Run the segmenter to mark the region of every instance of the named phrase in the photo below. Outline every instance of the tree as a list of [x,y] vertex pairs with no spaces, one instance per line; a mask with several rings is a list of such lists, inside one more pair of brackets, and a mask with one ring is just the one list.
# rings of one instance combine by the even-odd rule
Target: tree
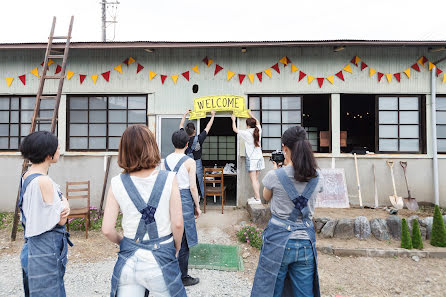
[[401,243],[401,248],[410,249],[412,249],[412,241],[410,236],[408,224],[407,225],[406,219],[403,218],[402,220]]
[[431,242],[430,240],[431,245],[439,247],[446,247],[446,229],[441,215],[440,210],[438,205],[435,205],[434,212],[432,231],[431,238]]
[[412,244],[413,248],[418,249],[423,249],[423,244],[421,236],[421,234],[419,226],[418,219],[414,219],[412,222]]

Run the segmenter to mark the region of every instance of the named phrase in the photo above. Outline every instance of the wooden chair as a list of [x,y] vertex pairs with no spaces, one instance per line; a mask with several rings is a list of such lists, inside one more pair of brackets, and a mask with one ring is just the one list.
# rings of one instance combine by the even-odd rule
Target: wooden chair
[[[88,240],[88,228],[90,225],[90,181],[85,181],[81,182],[66,182],[66,197],[68,201],[71,199],[87,199],[87,206],[79,208],[71,208],[70,214],[67,219],[74,218],[84,218],[85,223],[86,237]],[[69,232],[69,223],[67,220],[67,229]]]
[[207,196],[220,196],[222,204],[222,215],[224,212],[224,205],[226,198],[226,186],[224,186],[224,181],[223,168],[203,168],[204,174],[204,214],[206,211],[206,200]]

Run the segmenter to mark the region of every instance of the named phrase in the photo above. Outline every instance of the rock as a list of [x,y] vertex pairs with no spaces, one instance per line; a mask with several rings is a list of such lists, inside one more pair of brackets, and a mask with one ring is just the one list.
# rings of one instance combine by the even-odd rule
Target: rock
[[247,204],[247,210],[254,224],[259,225],[266,225],[269,220],[271,217],[271,213],[269,205],[257,204]]
[[322,246],[317,248],[319,252],[326,254],[328,254],[332,255],[333,253],[333,249],[332,245],[325,245],[327,246]]
[[245,259],[249,257],[250,255],[250,253],[248,252],[246,252],[242,254],[242,257]]
[[427,228],[422,226],[420,226],[421,239],[424,240],[426,240],[427,236]]
[[407,220],[408,225],[410,233],[411,235],[412,233],[412,228],[413,220],[417,219],[419,222],[419,217],[415,215],[410,217]]
[[390,236],[387,227],[386,221],[385,219],[375,218],[370,221],[371,231],[374,236],[379,240],[384,241],[390,240]]
[[322,228],[323,228],[326,223],[331,219],[329,218],[323,217],[325,218],[315,218],[315,231],[318,233],[320,233]]
[[345,219],[340,219],[336,225],[334,235],[335,238],[348,239],[353,238],[355,234],[354,232],[355,220],[353,219],[349,219],[343,218]]
[[335,228],[337,224],[337,220],[331,220],[327,222],[321,230],[321,236],[325,238],[332,238],[334,235]]
[[[433,217],[427,217],[421,220],[420,221],[420,226],[424,227],[426,230],[426,238],[428,241],[431,237],[433,221]],[[421,232],[421,227],[420,230]]]
[[370,224],[367,218],[363,216],[360,216],[355,218],[354,225],[354,232],[355,236],[361,240],[366,240],[371,234],[371,229]]
[[247,225],[246,222],[247,221],[241,221],[240,224],[241,227],[245,227]]
[[420,258],[419,257],[414,255],[414,256],[411,257],[413,261],[418,262],[419,262]]
[[396,216],[389,216],[386,220],[387,230],[388,228],[389,233],[394,239],[399,240],[401,239],[401,227],[402,221],[400,217]]

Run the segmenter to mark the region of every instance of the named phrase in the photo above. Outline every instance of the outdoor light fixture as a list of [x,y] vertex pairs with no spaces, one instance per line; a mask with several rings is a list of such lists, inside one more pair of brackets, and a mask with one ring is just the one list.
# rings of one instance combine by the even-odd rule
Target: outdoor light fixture
[[429,52],[438,52],[445,51],[446,49],[446,47],[437,47],[435,48],[428,48]]
[[241,50],[242,53],[246,53],[247,51],[246,47],[242,47]]
[[155,52],[154,51],[154,49],[147,49],[149,48],[143,50],[149,53]]
[[334,53],[335,52],[338,52],[343,50],[346,48],[343,46],[337,46],[333,48]]

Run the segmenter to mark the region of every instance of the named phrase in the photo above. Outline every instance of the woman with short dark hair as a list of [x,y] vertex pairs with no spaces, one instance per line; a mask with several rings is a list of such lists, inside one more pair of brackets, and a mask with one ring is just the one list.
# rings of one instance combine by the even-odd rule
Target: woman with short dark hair
[[317,268],[317,258],[315,242],[315,232],[312,220],[317,193],[322,191],[322,178],[318,170],[317,164],[313,154],[311,145],[307,138],[306,131],[299,125],[286,130],[282,136],[282,147],[285,158],[285,166],[277,168],[277,164],[273,162],[275,170],[269,171],[262,181],[264,185],[263,196],[266,201],[271,200],[271,210],[272,216],[263,235],[263,243],[251,295],[252,297],[283,296],[320,296]]
[[63,279],[67,262],[67,243],[72,245],[68,238],[65,226],[70,209],[67,199],[63,197],[57,184],[47,175],[50,165],[58,162],[60,154],[57,137],[46,131],[39,131],[26,136],[19,147],[23,157],[33,163],[28,171],[22,176],[20,186],[19,206],[21,213],[21,219],[25,232],[25,242],[21,254],[21,259],[25,296],[57,296],[62,297],[66,296]]

